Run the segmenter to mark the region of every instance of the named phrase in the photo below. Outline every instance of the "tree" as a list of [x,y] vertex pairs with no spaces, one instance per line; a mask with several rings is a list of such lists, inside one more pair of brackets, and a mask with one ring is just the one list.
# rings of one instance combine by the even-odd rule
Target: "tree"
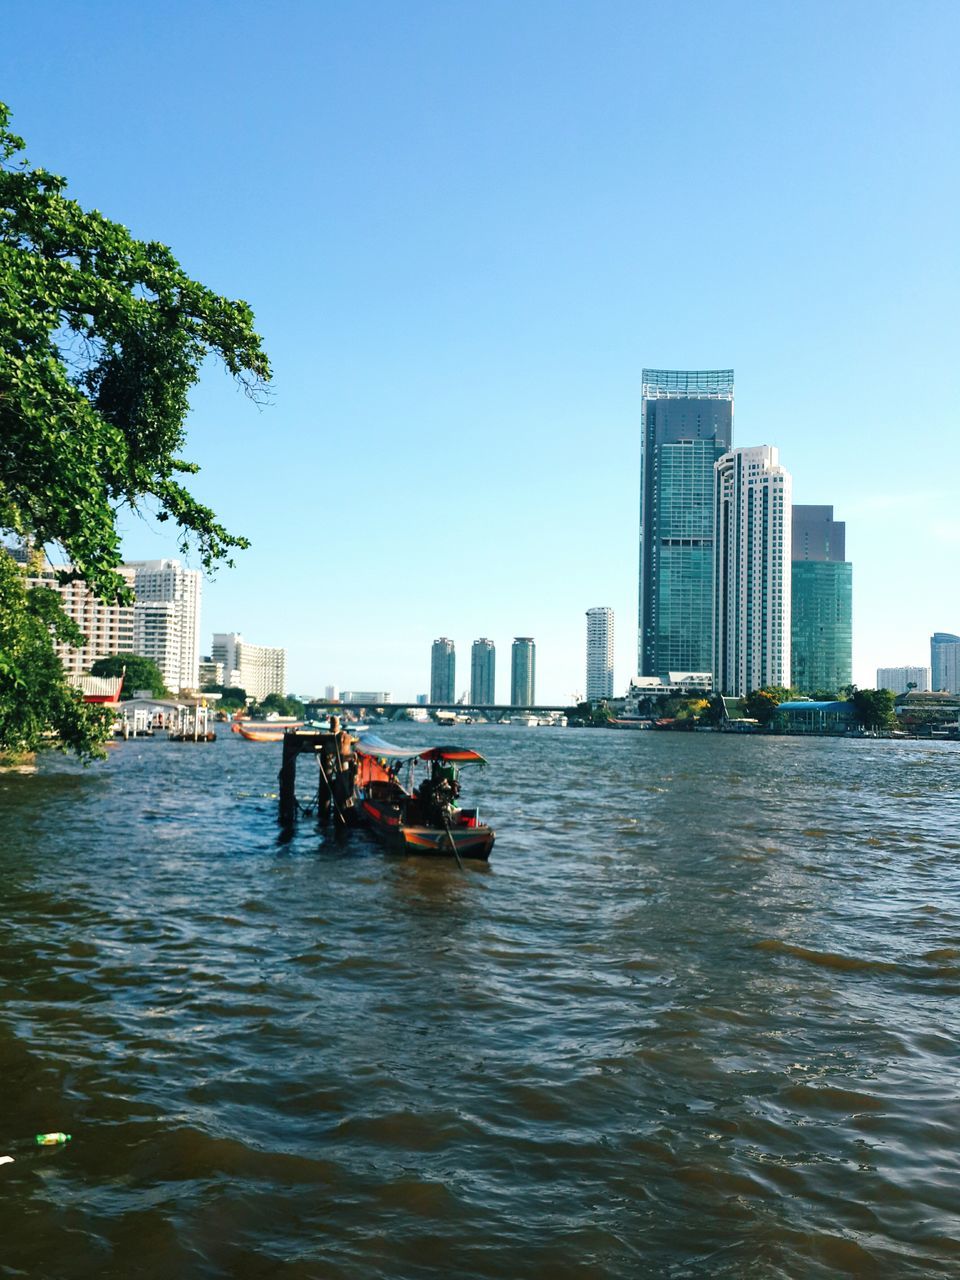
[[771,722],[780,703],[788,700],[795,695],[793,691],[782,686],[768,686],[750,692],[742,699],[745,715],[750,718],[757,720],[759,724],[766,725]]
[[189,278],[164,244],[137,241],[127,229],[65,197],[66,180],[29,164],[22,154],[24,142],[8,130],[9,109],[0,103],[0,526],[64,548],[77,576],[106,600],[129,598],[116,568],[122,560],[115,513],[121,506],[154,508],[158,519],[176,521],[183,551],[196,539],[202,565],[208,569],[246,541],[227,532],[209,508],[196,501],[176,477],[196,472],[198,467],[180,458],[189,393],[208,354],[219,356],[230,373],[255,395],[271,376],[249,305],[223,298]]
[[23,568],[0,548],[0,762],[47,747],[51,733],[60,749],[73,749],[82,759],[103,756],[102,744],[108,734],[113,715],[104,708],[84,703],[80,693],[70,685],[53,647],[52,636],[74,646],[84,641],[78,629],[62,612],[56,591],[41,587],[27,590]]
[[852,698],[855,720],[864,730],[883,730],[896,726],[896,716],[894,710],[895,695],[887,689],[855,689]]
[[171,697],[170,692],[165,685],[162,673],[154,660],[130,653],[121,653],[96,660],[91,667],[91,674],[95,676],[115,677],[125,675],[121,693],[121,700],[130,700],[138,690],[147,690],[153,697]]
[[[163,244],[136,240],[127,229],[65,196],[66,180],[27,163],[23,141],[9,130],[9,109],[0,103],[0,526],[40,545],[59,545],[72,567],[63,579],[83,579],[105,601],[130,601],[132,595],[116,569],[122,560],[116,518],[119,509],[152,510],[160,521],[175,520],[182,551],[195,543],[201,564],[208,570],[247,541],[226,531],[210,508],[195,500],[179,479],[198,469],[181,457],[189,393],[207,356],[216,356],[252,396],[259,399],[271,373],[247,303],[224,299],[190,278]],[[38,702],[27,703],[42,637],[32,627],[40,613],[47,619],[48,657],[53,658],[52,633],[63,636],[65,619],[49,596],[34,599],[31,592],[12,590],[9,598],[19,617],[4,620],[33,638],[28,649],[5,651],[8,679],[0,712],[0,749],[31,738]]]
[[251,707],[251,714],[262,717],[274,713],[280,716],[302,718],[305,712],[305,706],[301,701],[291,696],[285,696],[272,693],[265,696],[262,702]]

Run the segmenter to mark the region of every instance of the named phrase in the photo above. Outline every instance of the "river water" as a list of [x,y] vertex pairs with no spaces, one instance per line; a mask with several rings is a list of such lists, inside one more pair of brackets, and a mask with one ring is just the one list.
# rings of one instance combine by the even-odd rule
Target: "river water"
[[[22,1277],[237,1277],[248,1280],[690,1277],[923,1277],[960,1275],[960,815],[956,745],[489,727],[451,730],[490,759],[464,786],[499,833],[489,867],[390,857],[359,833],[337,845],[303,820],[290,844],[278,844],[274,797],[280,748],[225,736],[212,746],[129,741],[89,770],[54,758],[34,777],[0,777],[0,989],[0,1152],[16,1159],[0,1169],[0,1275]],[[24,1140],[47,1129],[71,1132],[67,1147],[35,1150]],[[404,725],[389,736],[427,742],[428,730]],[[301,795],[315,782],[302,763]]]

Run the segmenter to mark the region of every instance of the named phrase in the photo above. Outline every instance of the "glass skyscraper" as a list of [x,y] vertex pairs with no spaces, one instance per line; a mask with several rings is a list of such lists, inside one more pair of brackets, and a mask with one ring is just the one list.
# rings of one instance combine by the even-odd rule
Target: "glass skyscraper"
[[534,705],[535,701],[535,643],[532,637],[518,637],[513,640],[511,659],[511,706],[526,707]]
[[931,686],[933,691],[943,691],[960,694],[960,637],[951,633],[936,632],[931,637]]
[[669,672],[709,672],[712,666],[714,542],[714,465],[732,446],[734,397],[734,370],[684,371],[644,369],[642,385],[641,502],[639,597],[639,675],[664,676]]
[[833,519],[833,506],[794,505],[792,526],[792,603],[791,686],[803,693],[826,692],[837,693],[852,682],[852,565],[845,560],[845,523]]
[[473,642],[471,653],[471,687],[470,700],[474,707],[495,705],[495,644],[488,639],[482,638]]
[[455,702],[455,648],[453,640],[442,637],[433,641],[431,655],[431,680],[430,701],[434,704],[451,704]]

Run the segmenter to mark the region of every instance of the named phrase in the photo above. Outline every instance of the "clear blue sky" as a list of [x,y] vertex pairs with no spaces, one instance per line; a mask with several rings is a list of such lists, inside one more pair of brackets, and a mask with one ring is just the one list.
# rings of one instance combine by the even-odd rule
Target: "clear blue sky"
[[[33,161],[68,176],[72,194],[148,238],[168,242],[189,271],[220,292],[250,300],[277,374],[271,406],[258,411],[212,366],[195,394],[187,455],[204,467],[195,490],[255,546],[206,588],[203,631],[240,630],[250,641],[287,646],[290,689],[311,694],[328,683],[412,695],[428,687],[430,641],[443,633],[458,644],[458,689],[469,685],[469,643],[484,634],[498,643],[498,694],[508,696],[511,637],[537,637],[539,697],[559,700],[584,687],[584,610],[598,604],[616,609],[618,688],[635,672],[640,386],[642,366],[736,369],[736,444],[778,444],[798,502],[834,503],[855,569],[855,679],[872,685],[876,665],[928,662],[931,630],[960,631],[958,472],[958,165],[960,5],[945,3],[710,3],[569,2],[125,3],[5,3],[0,88]],[[177,554],[165,527],[131,524],[125,545],[130,558]]]

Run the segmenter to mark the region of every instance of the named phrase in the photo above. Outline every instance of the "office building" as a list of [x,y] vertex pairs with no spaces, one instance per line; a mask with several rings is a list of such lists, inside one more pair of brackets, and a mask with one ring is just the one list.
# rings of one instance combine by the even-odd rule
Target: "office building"
[[511,658],[511,705],[517,707],[527,707],[535,704],[535,671],[536,659],[534,638],[529,637],[518,637],[513,640]]
[[496,704],[495,689],[495,674],[496,656],[494,643],[488,639],[481,638],[473,642],[471,653],[471,681],[470,704],[475,707],[490,706]]
[[340,699],[341,703],[373,707],[383,706],[389,704],[391,700],[391,693],[387,691],[343,690]]
[[453,704],[455,700],[455,647],[453,641],[444,636],[433,641],[431,653],[431,672],[430,701],[434,704]]
[[242,688],[249,698],[259,702],[271,694],[285,695],[285,649],[252,644],[244,640],[241,633],[214,633],[211,653],[213,660],[223,664],[225,686]]
[[199,667],[200,689],[213,685],[224,686],[224,666],[222,662],[214,661],[210,655],[201,656]]
[[931,673],[928,667],[899,666],[901,667],[878,668],[876,674],[876,688],[888,690],[896,694],[904,694],[913,690],[920,692],[931,692]]
[[200,615],[202,591],[202,576],[199,570],[186,569],[175,559],[130,562],[124,567],[134,572],[133,584],[137,605],[171,605],[169,609],[141,609],[140,621],[136,623],[135,653],[158,661],[167,688],[174,693],[184,690],[195,690],[199,688],[200,638]]
[[778,449],[767,445],[732,450],[715,464],[715,562],[713,672],[716,691],[737,698],[766,685],[788,686],[791,668],[791,476],[779,463]]
[[732,370],[681,371],[643,370],[642,407],[638,673],[653,676],[672,670],[704,671],[711,666],[714,554],[714,465],[733,445],[734,378]]
[[931,638],[931,685],[934,692],[960,693],[960,637],[951,633],[943,633],[937,632]]
[[586,637],[586,700],[604,699],[613,697],[614,669],[614,614],[612,609],[607,607],[594,607],[586,611],[587,626]]
[[791,665],[790,686],[803,693],[827,692],[836,694],[852,683],[852,566],[845,558],[845,522],[833,520],[833,506],[794,505],[792,511]]

